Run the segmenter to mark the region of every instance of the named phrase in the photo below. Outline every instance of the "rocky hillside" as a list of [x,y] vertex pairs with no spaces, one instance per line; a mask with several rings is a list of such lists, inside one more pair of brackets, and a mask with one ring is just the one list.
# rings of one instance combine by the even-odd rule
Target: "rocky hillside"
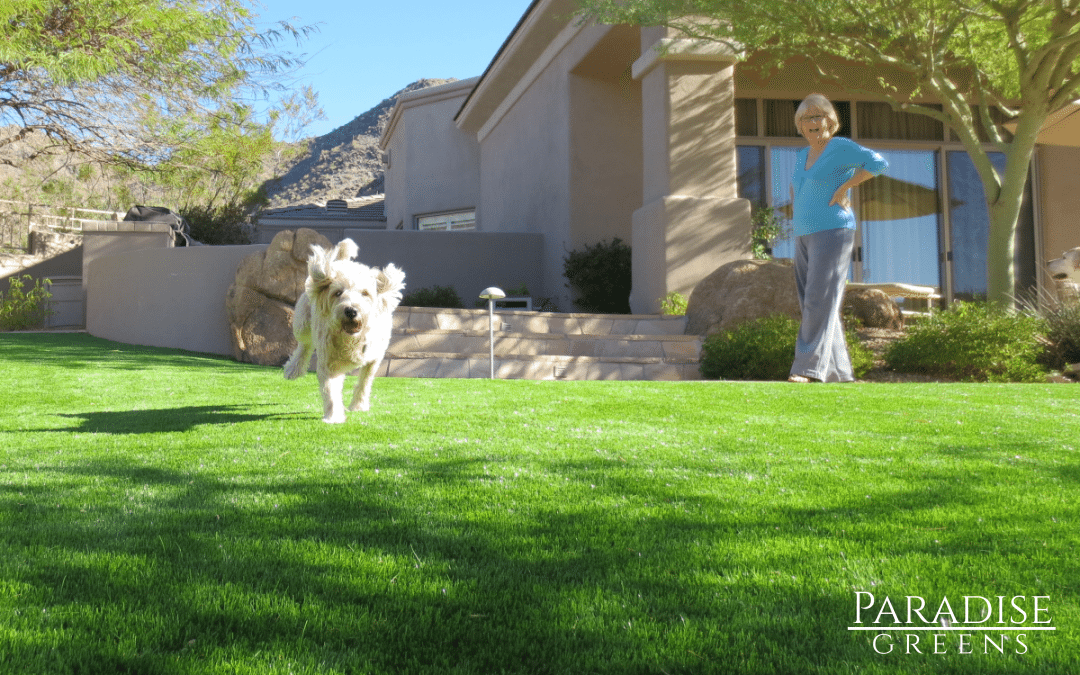
[[[450,79],[425,79],[414,82],[348,123],[322,136],[304,140],[282,154],[292,159],[267,161],[264,172],[265,177],[276,176],[263,183],[273,208],[297,204],[321,203],[327,200],[355,197],[374,181],[382,177],[383,170],[378,142],[398,98],[405,93],[454,81]],[[97,170],[83,167],[76,157],[61,155],[41,158],[29,163],[18,161],[47,141],[44,136],[34,135],[29,139],[0,148],[0,198],[61,206],[124,210],[132,203],[149,203],[177,208],[157,186],[126,178],[116,179]],[[15,127],[0,127],[0,139],[15,132]],[[380,185],[374,188],[374,192],[382,192]]]
[[280,176],[264,184],[270,200],[269,208],[274,208],[294,204],[323,202],[329,199],[344,199],[360,195],[368,185],[383,175],[383,169],[378,142],[397,100],[402,94],[454,81],[450,79],[423,79],[409,85],[350,122],[322,136],[304,141],[308,148],[286,166]]

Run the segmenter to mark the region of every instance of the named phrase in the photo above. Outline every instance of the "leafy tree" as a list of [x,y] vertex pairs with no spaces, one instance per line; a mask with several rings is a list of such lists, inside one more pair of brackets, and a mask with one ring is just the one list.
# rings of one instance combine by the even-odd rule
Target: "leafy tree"
[[[988,293],[990,300],[1005,304],[1015,298],[1014,245],[1018,217],[1037,134],[1047,116],[1073,101],[1080,86],[1080,0],[580,0],[582,15],[604,22],[665,26],[681,31],[686,37],[725,43],[737,51],[751,53],[763,69],[779,68],[792,58],[808,59],[821,79],[853,90],[849,74],[853,64],[878,73],[880,89],[865,93],[886,99],[894,109],[927,115],[951,128],[971,156],[984,187],[989,210]],[[992,117],[994,107],[1015,118],[1016,133],[1008,139]],[[1007,158],[1005,173],[997,174],[982,144],[984,138]],[[941,107],[920,103],[930,98]]]
[[253,182],[248,178],[272,144],[272,128],[284,115],[304,116],[315,102],[310,90],[299,100],[309,107],[271,111],[263,122],[256,107],[273,89],[285,90],[284,76],[300,64],[302,58],[280,48],[288,37],[300,42],[313,28],[280,23],[266,31],[257,28],[251,0],[0,0],[0,163],[21,166],[41,156],[72,154],[90,161],[153,174],[186,194],[225,202],[236,201],[239,185]]

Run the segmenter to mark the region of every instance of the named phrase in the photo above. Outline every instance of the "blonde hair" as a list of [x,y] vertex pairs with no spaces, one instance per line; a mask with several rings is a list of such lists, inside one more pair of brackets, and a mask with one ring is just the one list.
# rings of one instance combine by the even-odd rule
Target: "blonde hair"
[[816,93],[811,93],[798,105],[794,118],[796,129],[799,129],[801,120],[809,109],[814,108],[822,111],[830,122],[830,135],[834,134],[839,130],[840,124],[839,117],[836,109],[830,101],[823,95]]

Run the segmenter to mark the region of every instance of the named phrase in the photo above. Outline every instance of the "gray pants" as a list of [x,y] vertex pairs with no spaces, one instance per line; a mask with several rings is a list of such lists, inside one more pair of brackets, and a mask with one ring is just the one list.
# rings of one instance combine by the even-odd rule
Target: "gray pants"
[[848,229],[830,229],[797,238],[794,259],[796,282],[802,317],[791,374],[804,376],[826,382],[851,382],[854,377],[841,319],[841,311],[856,232]]

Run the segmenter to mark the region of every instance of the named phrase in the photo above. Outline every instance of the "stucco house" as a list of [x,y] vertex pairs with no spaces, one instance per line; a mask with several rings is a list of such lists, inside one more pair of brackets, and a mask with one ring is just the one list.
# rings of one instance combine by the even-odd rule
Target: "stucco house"
[[[783,207],[795,152],[804,145],[793,123],[795,105],[812,90],[824,93],[836,103],[844,124],[840,132],[887,155],[890,177],[857,205],[861,228],[853,281],[902,282],[935,286],[946,299],[978,297],[986,290],[986,210],[981,187],[968,156],[942,125],[922,116],[894,112],[879,98],[856,96],[815,81],[808,69],[795,64],[764,79],[743,58],[716,45],[701,45],[674,37],[663,28],[595,25],[575,19],[573,0],[534,0],[482,76],[403,95],[381,140],[386,168],[387,229],[534,233],[540,236],[541,287],[532,293],[556,298],[561,308],[572,306],[562,273],[563,257],[572,250],[617,236],[633,246],[633,312],[654,313],[668,291],[688,295],[700,280],[725,262],[749,256],[751,204]],[[1018,288],[1045,284],[1040,262],[1080,243],[1072,215],[1080,211],[1080,191],[1073,186],[1080,171],[1080,149],[1041,145],[1033,169],[1017,244]],[[860,90],[872,89],[877,74],[852,70]],[[777,255],[791,251],[782,243]]]

